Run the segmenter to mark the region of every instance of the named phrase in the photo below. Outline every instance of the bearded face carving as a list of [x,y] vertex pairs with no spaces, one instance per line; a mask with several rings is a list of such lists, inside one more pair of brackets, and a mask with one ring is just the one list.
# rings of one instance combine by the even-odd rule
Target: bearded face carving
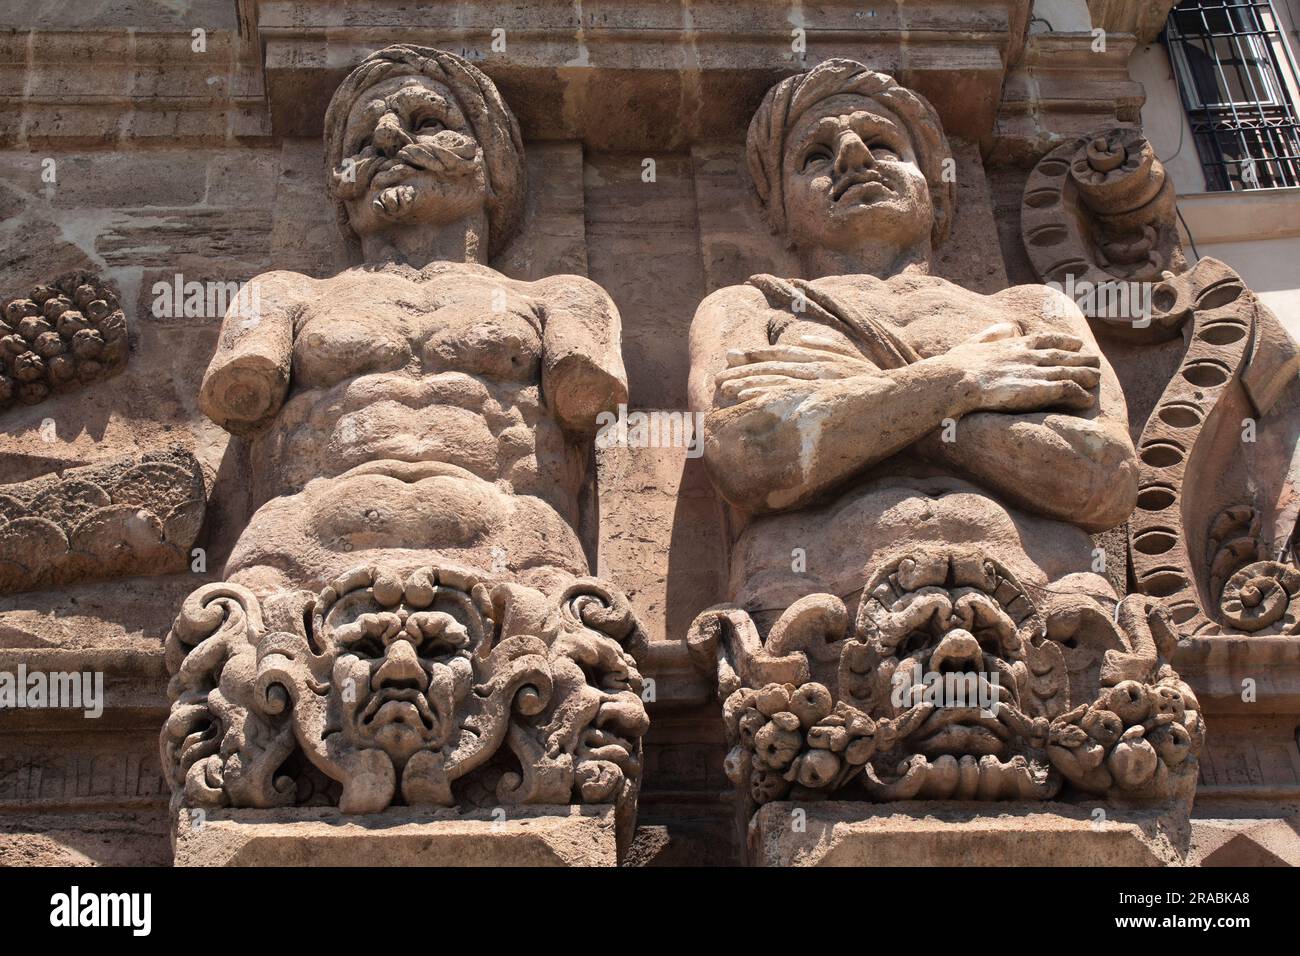
[[361,235],[377,232],[393,223],[453,223],[484,207],[487,194],[487,174],[482,150],[448,87],[424,76],[398,76],[374,85],[352,108],[344,132],[345,157],[333,173],[333,189],[346,206],[350,225]]
[[515,231],[522,213],[525,182],[522,141],[517,123],[492,81],[469,62],[444,51],[398,44],[374,53],[348,75],[334,95],[325,119],[329,187],[344,236],[351,245],[380,244],[403,232],[422,231],[460,224],[481,240],[474,250],[482,261],[501,249]]

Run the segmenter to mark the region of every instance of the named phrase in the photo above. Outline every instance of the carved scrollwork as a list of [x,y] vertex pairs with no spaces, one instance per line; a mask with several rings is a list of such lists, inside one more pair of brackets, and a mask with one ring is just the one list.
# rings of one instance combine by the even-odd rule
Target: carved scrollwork
[[[636,662],[624,648],[640,633],[624,597],[595,579],[579,580],[554,601],[536,590],[509,583],[490,589],[473,575],[451,567],[425,568],[405,575],[390,569],[358,566],[317,594],[294,590],[258,600],[241,587],[214,584],[193,594],[173,627],[168,646],[173,708],[162,738],[163,761],[179,797],[188,805],[261,807],[294,802],[314,772],[335,784],[337,806],[349,813],[377,812],[394,803],[449,806],[473,802],[470,792],[490,792],[506,804],[633,801],[640,776],[640,739],[648,726]],[[230,782],[256,764],[258,787],[235,788]],[[494,787],[477,778],[493,766]],[[280,767],[297,767],[296,774],[272,777]],[[516,768],[504,769],[512,753]]]
[[[1070,603],[1046,612],[1007,568],[982,554],[915,553],[879,569],[868,582],[851,628],[842,599],[830,594],[808,595],[783,612],[764,640],[746,611],[726,606],[706,610],[693,624],[687,642],[696,663],[715,662],[729,743],[726,774],[754,805],[780,799],[863,798],[880,801],[914,799],[1052,799],[1064,788],[1117,799],[1168,801],[1192,787],[1203,730],[1195,697],[1168,665],[1177,638],[1166,611],[1148,598],[1133,595],[1120,603],[1116,620],[1101,610],[1085,618],[1100,631],[1091,650],[1064,645],[1048,634],[1077,633],[1061,615],[1076,623],[1086,616]],[[1097,662],[1090,670],[1077,666],[1077,655],[1091,653]]]
[[0,485],[0,592],[28,590],[88,579],[174,572],[188,568],[191,546],[199,533],[206,508],[206,488],[200,467],[192,454],[178,447],[72,469],[10,485]]
[[1221,595],[1220,610],[1226,620],[1233,626],[1247,632],[1267,634],[1296,633],[1300,628],[1300,571],[1289,565],[1276,561],[1259,561],[1240,568],[1225,584]]
[[[1042,158],[1027,179],[1021,206],[1022,235],[1030,259],[1042,281],[1080,290],[1095,290],[1119,282],[1158,282],[1187,268],[1177,229],[1174,187],[1140,128],[1116,126],[1065,142]],[[1146,322],[1135,322],[1132,315],[1088,315],[1097,330],[1135,342],[1156,342],[1176,337],[1187,312],[1162,308]]]
[[1201,259],[1191,270],[1167,282],[1170,291],[1166,302],[1157,297],[1156,307],[1186,312],[1191,322],[1189,344],[1178,369],[1165,388],[1138,441],[1139,494],[1129,525],[1130,553],[1137,590],[1163,600],[1181,631],[1188,635],[1213,631],[1217,627],[1210,611],[1203,607],[1197,581],[1199,572],[1188,549],[1184,510],[1184,486],[1187,476],[1214,445],[1216,429],[1239,427],[1238,421],[1224,421],[1223,400],[1248,358],[1248,344],[1259,317],[1259,304],[1234,271],[1215,259]]

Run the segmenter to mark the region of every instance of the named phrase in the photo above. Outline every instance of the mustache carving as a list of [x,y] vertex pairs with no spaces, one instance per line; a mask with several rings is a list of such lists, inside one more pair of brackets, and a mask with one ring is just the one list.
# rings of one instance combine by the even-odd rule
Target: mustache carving
[[450,130],[441,130],[431,140],[411,143],[403,147],[392,157],[382,155],[372,146],[368,146],[359,153],[346,158],[331,171],[331,184],[336,196],[344,200],[361,198],[374,184],[383,188],[383,193],[374,200],[376,208],[391,214],[414,198],[414,187],[400,185],[400,181],[412,172],[426,172],[448,180],[473,176],[478,169],[481,152],[479,144],[469,136]]

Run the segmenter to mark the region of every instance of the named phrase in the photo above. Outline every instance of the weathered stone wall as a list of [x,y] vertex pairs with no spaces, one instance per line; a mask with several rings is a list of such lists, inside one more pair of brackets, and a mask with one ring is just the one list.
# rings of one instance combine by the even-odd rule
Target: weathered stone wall
[[[208,497],[200,570],[154,578],[135,578],[0,595],[0,667],[103,671],[108,705],[97,721],[38,713],[0,713],[0,858],[25,862],[168,863],[166,789],[159,777],[156,733],[166,714],[163,641],[185,595],[219,573],[250,513],[246,448],[198,412],[199,383],[215,346],[222,315],[159,315],[154,283],[244,281],[274,268],[327,277],[343,266],[343,249],[324,190],[320,122],[327,96],[361,54],[396,39],[433,43],[473,58],[497,81],[523,126],[529,177],[528,209],[519,237],[493,263],[506,275],[527,280],[565,272],[588,276],[609,292],[621,314],[632,411],[686,411],[688,326],[701,299],[754,273],[796,274],[791,254],[762,224],[744,167],[743,128],[770,82],[808,65],[788,52],[793,14],[782,5],[617,3],[524,7],[491,3],[411,9],[397,3],[205,2],[177,7],[114,2],[86,24],[72,4],[48,11],[7,10],[0,40],[0,299],[73,269],[95,271],[117,289],[130,327],[131,357],[124,372],[106,382],[0,414],[0,486],[124,455],[183,446],[201,463]],[[957,219],[934,271],[969,289],[987,294],[1035,278],[1019,233],[1019,206],[1029,165],[1068,135],[1136,118],[1142,92],[1125,69],[1133,38],[1116,37],[1105,55],[1089,55],[1088,34],[1037,35],[1027,27],[1030,3],[1010,1],[977,5],[930,2],[890,7],[868,24],[854,4],[834,3],[806,22],[812,59],[849,53],[929,95],[948,127],[957,163]],[[731,862],[737,849],[722,761],[726,748],[713,688],[690,664],[682,639],[695,615],[724,597],[727,555],[721,509],[701,463],[683,448],[610,448],[597,453],[597,483],[583,531],[598,574],[624,590],[652,640],[641,671],[657,683],[641,798],[642,858],[662,862]],[[1216,722],[1202,787],[1229,800],[1256,786],[1291,806],[1300,787],[1289,712],[1258,718],[1250,711]],[[1277,669],[1288,694],[1295,649],[1236,644],[1201,648],[1183,668],[1207,707],[1231,710],[1236,691],[1219,658]],[[490,29],[503,22],[510,38],[506,53],[488,53]],[[193,50],[195,28],[205,30],[206,52]]]

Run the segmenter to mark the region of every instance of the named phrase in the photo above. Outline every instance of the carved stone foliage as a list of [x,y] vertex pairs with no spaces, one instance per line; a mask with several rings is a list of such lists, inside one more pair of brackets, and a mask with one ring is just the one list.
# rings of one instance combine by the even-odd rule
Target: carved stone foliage
[[33,289],[26,295],[7,300],[0,315],[0,411],[16,403],[35,404],[55,392],[74,389],[114,375],[125,367],[128,355],[127,325],[116,294],[91,273],[73,272]]
[[[1177,230],[1174,186],[1146,138],[1134,127],[1109,128],[1062,144],[1040,160],[1026,181],[1021,210],[1022,235],[1030,259],[1042,280],[1082,289],[1122,281],[1159,282],[1165,273],[1179,273],[1186,267]],[[1094,328],[1135,341],[1160,341],[1177,335],[1179,314],[1165,310],[1149,326],[1126,315],[1094,316]]]
[[178,572],[189,568],[190,549],[200,531],[206,506],[206,491],[202,471],[192,454],[177,447],[77,468],[15,484],[0,485],[0,592],[23,591],[89,579]]
[[624,597],[594,578],[579,579],[554,598],[514,583],[489,587],[471,574],[447,567],[426,567],[407,574],[384,568],[357,566],[317,594],[305,591],[281,592],[260,601],[247,588],[218,582],[199,589],[188,598],[167,639],[171,710],[160,739],[162,764],[176,805],[194,808],[329,805],[350,813],[375,813],[393,805],[486,806],[521,804],[613,803],[632,811],[641,773],[641,738],[648,726],[640,673],[627,648],[643,638]]
[[698,664],[716,663],[730,750],[726,767],[729,778],[757,805],[780,799],[856,798],[880,801],[919,799],[1043,800],[1080,795],[1155,804],[1187,801],[1194,787],[1204,730],[1196,697],[1168,664],[1177,639],[1166,612],[1148,597],[1130,596],[1120,603],[1115,621],[1103,612],[1075,604],[1047,615],[1007,568],[980,553],[955,550],[919,552],[878,569],[867,583],[854,616],[835,594],[814,594],[796,601],[762,637],[749,613],[734,607],[713,608],[696,619],[687,641]]

